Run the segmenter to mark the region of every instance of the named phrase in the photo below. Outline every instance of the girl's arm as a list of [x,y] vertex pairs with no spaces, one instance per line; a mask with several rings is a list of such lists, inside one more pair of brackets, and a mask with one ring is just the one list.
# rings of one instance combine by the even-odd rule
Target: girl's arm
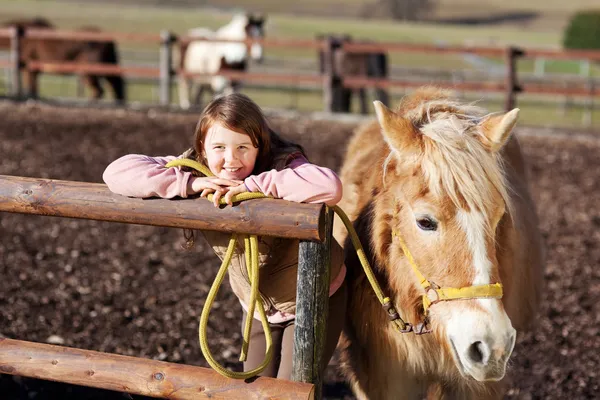
[[183,171],[179,168],[166,168],[165,164],[178,158],[173,156],[159,157],[152,157],[136,154],[130,154],[113,161],[106,169],[103,174],[103,180],[111,191],[126,196],[146,198],[151,197],[172,198],[178,196],[187,197],[187,187],[192,173]]
[[250,192],[262,192],[263,194],[291,201],[313,203],[325,203],[328,205],[335,205],[341,200],[342,194],[342,185],[340,180],[336,173],[327,168],[311,164],[303,157],[297,157],[286,168],[280,171],[274,170],[267,171],[258,175],[251,175],[243,181]]

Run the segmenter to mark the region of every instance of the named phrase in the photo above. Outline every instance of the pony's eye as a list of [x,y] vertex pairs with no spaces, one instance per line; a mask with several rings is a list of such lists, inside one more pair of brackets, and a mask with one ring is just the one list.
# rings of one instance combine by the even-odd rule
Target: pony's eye
[[433,231],[437,230],[437,222],[431,218],[429,217],[420,217],[416,220],[418,227],[422,230],[429,231]]

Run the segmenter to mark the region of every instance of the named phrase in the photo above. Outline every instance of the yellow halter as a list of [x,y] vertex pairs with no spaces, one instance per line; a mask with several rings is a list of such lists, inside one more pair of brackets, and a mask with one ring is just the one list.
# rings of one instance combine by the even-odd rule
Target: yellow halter
[[441,301],[446,301],[463,299],[484,298],[501,298],[503,294],[501,283],[482,285],[478,285],[460,288],[442,288],[426,279],[419,269],[411,253],[402,238],[396,230],[392,230],[392,235],[398,239],[405,255],[425,292],[422,297],[423,309],[425,320],[415,325],[404,321],[396,310],[389,297],[385,296],[381,288],[378,283],[366,256],[357,234],[345,212],[337,206],[333,206],[334,210],[342,220],[348,231],[353,244],[356,250],[360,262],[375,293],[386,312],[390,321],[394,323],[397,330],[402,333],[406,333],[413,332],[417,334],[421,334],[430,332],[426,326],[428,321],[429,309],[431,306]]
[[425,316],[428,316],[429,307],[437,302],[444,301],[464,299],[483,298],[501,298],[503,294],[502,284],[498,283],[492,284],[476,285],[467,287],[457,288],[448,287],[442,288],[426,279],[419,270],[415,261],[407,247],[403,239],[396,230],[392,230],[392,235],[398,239],[403,251],[407,258],[412,268],[425,292],[422,297],[423,301],[423,308]]

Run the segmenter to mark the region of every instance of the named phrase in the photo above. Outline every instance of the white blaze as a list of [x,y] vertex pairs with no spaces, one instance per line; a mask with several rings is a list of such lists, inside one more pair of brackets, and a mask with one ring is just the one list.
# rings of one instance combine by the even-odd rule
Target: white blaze
[[491,276],[492,264],[487,255],[485,237],[486,239],[485,222],[482,214],[478,212],[468,212],[464,210],[459,210],[457,214],[457,221],[465,233],[469,247],[471,251],[473,263],[475,270],[475,276],[472,285],[481,285],[490,283]]

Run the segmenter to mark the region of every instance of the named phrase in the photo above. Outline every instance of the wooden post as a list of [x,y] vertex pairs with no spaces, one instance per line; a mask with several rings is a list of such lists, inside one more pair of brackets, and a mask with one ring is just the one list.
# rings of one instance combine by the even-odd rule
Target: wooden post
[[21,76],[21,70],[23,66],[21,60],[22,45],[23,31],[23,27],[13,27],[11,42],[10,55],[13,66],[12,84],[12,88],[13,96],[21,98],[23,94]]
[[524,55],[523,51],[512,46],[507,48],[506,53],[506,60],[507,70],[505,84],[506,89],[505,110],[508,111],[512,110],[516,104],[516,94],[522,91],[522,89],[517,82],[517,73],[516,66],[517,58]]
[[[388,60],[387,53],[383,52],[379,53],[371,54],[369,58],[369,65],[374,77],[385,79],[389,78],[388,77]],[[383,87],[375,87],[375,95],[376,99],[380,101],[384,104],[389,107],[390,105],[390,99],[389,95],[388,90]]]
[[350,35],[334,36],[334,42],[332,51],[333,55],[333,75],[332,82],[333,104],[333,112],[342,112],[351,113],[352,94],[354,89],[344,87],[343,76],[344,73],[343,68],[347,59],[347,55],[344,49],[344,44],[350,42],[352,39]]
[[322,396],[322,384],[323,378],[322,359],[325,346],[328,314],[330,275],[330,253],[332,237],[333,211],[328,208],[324,219],[325,232],[325,242],[301,241],[299,249],[296,316],[293,359],[293,371],[292,380],[300,382],[313,383],[315,387],[315,399],[320,400]]
[[159,71],[160,83],[159,99],[160,105],[166,106],[170,105],[171,101],[172,66],[172,44],[174,41],[174,36],[168,30],[163,30],[161,33],[161,41],[159,65],[160,73]]
[[583,126],[587,128],[591,128],[593,124],[594,100],[595,88],[594,79],[589,75],[587,82],[587,87],[589,91],[589,95],[584,102],[584,109],[582,119]]
[[322,46],[319,51],[319,55],[323,80],[322,87],[323,85],[323,104],[325,112],[333,112],[333,103],[334,99],[333,90],[333,77],[334,61],[333,59],[334,43],[332,36],[326,36],[322,41]]

